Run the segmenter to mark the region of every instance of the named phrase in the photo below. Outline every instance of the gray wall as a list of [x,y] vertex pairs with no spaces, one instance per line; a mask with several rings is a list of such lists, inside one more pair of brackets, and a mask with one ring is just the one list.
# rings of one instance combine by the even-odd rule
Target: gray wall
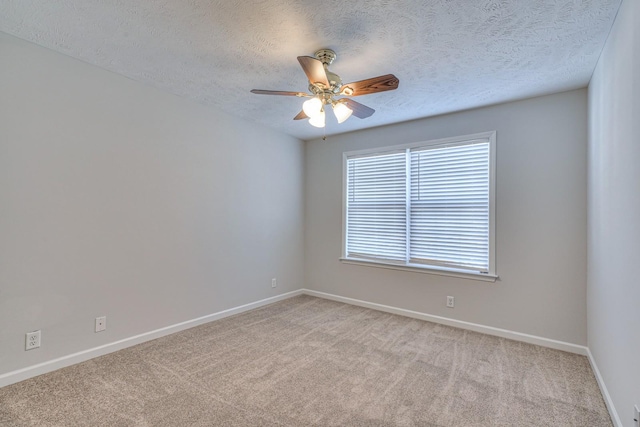
[[640,405],[640,385],[638,367],[640,360],[640,282],[638,278],[638,265],[640,261],[640,33],[637,26],[640,21],[640,1],[624,0],[589,87],[589,154],[588,295],[588,343],[623,425],[629,427],[634,425],[632,419],[634,403]]
[[[338,295],[510,330],[582,345],[586,345],[586,215],[587,91],[582,89],[573,91],[336,136],[307,142],[306,150],[305,217],[305,284],[309,288]],[[494,283],[341,263],[342,153],[347,151],[462,135],[497,130],[497,269],[500,279]],[[450,310],[445,307],[446,295],[456,296],[456,307]]]
[[[0,374],[295,289],[303,286],[303,143],[298,140],[146,86],[51,51],[0,33],[0,264]],[[43,348],[24,352],[24,333],[41,328]],[[108,331],[94,334],[94,317],[106,314]],[[278,288],[271,289],[271,277],[278,277]]]

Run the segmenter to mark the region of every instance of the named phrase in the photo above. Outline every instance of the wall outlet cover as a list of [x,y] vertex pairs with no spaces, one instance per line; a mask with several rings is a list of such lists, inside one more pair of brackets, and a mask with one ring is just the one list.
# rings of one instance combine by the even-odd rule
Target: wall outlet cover
[[26,336],[25,349],[26,351],[41,347],[41,332],[42,331],[39,330],[27,333],[26,332]]

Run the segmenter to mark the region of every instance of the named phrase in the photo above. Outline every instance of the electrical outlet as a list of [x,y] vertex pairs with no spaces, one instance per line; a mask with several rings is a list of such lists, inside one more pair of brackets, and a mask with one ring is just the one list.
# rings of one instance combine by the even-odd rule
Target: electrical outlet
[[97,317],[95,320],[95,331],[96,333],[99,332],[106,330],[106,316],[101,316],[103,317]]
[[277,282],[276,278],[272,278],[271,283],[271,287],[274,288],[277,286]]
[[446,306],[449,308],[454,308],[454,297],[452,296],[447,296]]
[[636,427],[640,427],[640,408],[638,405],[634,405],[634,422]]
[[27,333],[26,334],[26,338],[25,349],[26,351],[41,347],[41,332],[42,331],[39,330]]

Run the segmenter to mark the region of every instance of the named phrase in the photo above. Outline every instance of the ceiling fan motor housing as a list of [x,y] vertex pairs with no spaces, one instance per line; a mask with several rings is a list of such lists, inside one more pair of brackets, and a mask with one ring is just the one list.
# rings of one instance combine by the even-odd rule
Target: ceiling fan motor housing
[[328,88],[323,84],[315,83],[310,83],[309,90],[315,95],[319,96],[324,102],[326,104],[330,102],[333,95],[339,93],[342,86],[342,80],[338,75],[328,70],[328,66],[335,60],[337,56],[334,50],[328,49],[321,49],[316,51],[314,56],[323,63],[327,79],[330,85]]
[[326,67],[332,64],[332,62],[336,59],[337,55],[336,55],[335,51],[334,51],[330,49],[319,49],[321,50],[316,51],[314,55],[317,59],[321,61],[325,66]]

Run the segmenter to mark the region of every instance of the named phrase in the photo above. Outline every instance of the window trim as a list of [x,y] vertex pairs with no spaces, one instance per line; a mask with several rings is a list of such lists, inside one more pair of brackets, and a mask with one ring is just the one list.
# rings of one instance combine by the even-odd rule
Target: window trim
[[[342,229],[341,256],[339,260],[343,263],[382,268],[456,277],[477,280],[495,282],[498,277],[496,273],[496,257],[495,222],[496,212],[495,206],[496,192],[496,130],[460,136],[389,146],[379,147],[353,151],[343,152],[342,179]],[[385,154],[420,147],[428,147],[432,148],[452,146],[471,141],[489,142],[489,269],[488,273],[483,273],[460,269],[449,268],[423,264],[411,264],[386,262],[361,258],[350,258],[346,257],[347,217],[347,162],[348,158],[378,154]]]

